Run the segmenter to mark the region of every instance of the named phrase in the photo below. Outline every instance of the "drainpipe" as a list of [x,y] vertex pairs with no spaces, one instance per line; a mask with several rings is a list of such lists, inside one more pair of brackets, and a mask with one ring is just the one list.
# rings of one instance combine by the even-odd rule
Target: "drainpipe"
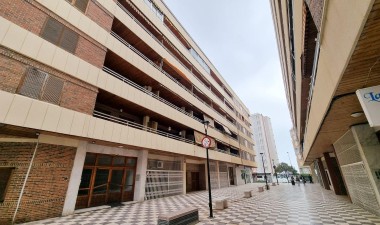
[[19,197],[17,203],[15,211],[13,215],[12,221],[12,225],[15,223],[16,216],[18,211],[23,194],[26,184],[29,174],[31,170],[34,159],[38,148],[39,141],[39,137],[40,133],[37,132],[36,134],[37,138],[38,136],[35,148],[31,159],[27,173],[23,183],[22,189],[21,189]]

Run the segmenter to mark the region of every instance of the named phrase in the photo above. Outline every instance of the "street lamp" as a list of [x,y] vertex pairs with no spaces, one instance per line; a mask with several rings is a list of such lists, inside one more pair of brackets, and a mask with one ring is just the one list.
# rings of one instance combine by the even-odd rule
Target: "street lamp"
[[264,176],[266,184],[266,189],[269,190],[269,186],[268,186],[266,173],[264,164],[263,155],[265,153],[260,153],[262,157],[262,160],[264,172]]
[[[209,200],[210,218],[214,217],[213,216],[212,203],[211,186],[210,173],[209,158],[209,154],[208,150],[209,146],[206,145],[206,149],[207,161],[207,166],[208,180],[208,184]],[[208,121],[203,121],[202,123],[204,124],[205,132],[206,139],[207,137],[207,130],[210,122]]]
[[274,161],[272,158],[273,167],[275,174],[277,182],[277,185],[279,185],[277,173],[276,171],[276,167],[274,163]]

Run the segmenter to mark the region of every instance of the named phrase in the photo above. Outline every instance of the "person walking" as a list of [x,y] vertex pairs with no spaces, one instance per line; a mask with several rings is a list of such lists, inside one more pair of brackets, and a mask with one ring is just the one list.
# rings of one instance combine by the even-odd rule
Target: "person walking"
[[309,179],[310,183],[313,183],[312,178],[311,174],[310,176],[309,174]]
[[306,178],[302,176],[301,175],[301,180],[305,186],[306,183]]
[[295,185],[294,177],[292,175],[291,177],[291,181],[292,185]]
[[299,176],[296,176],[296,181],[298,186],[300,186],[300,180]]

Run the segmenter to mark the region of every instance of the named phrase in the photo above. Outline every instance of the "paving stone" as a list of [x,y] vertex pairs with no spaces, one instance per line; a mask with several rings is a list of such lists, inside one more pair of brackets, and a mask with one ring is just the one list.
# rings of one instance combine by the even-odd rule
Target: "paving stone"
[[[287,184],[281,184],[272,188],[271,190],[260,193],[256,191],[259,184],[249,184],[241,186],[212,190],[212,198],[225,197],[229,198],[229,208],[222,210],[214,210],[214,218],[209,218],[208,197],[208,191],[195,192],[184,195],[180,195],[157,199],[90,212],[45,220],[33,222],[28,224],[41,225],[57,225],[98,224],[104,225],[108,224],[155,225],[159,214],[163,214],[190,207],[196,207],[199,209],[200,221],[197,225],[234,224],[238,225],[253,224],[266,224],[270,225],[274,224],[278,225],[287,224],[313,224],[317,225],[326,224],[366,224],[371,225],[380,224],[380,218],[368,212],[357,206],[350,203],[347,197],[337,196],[333,192],[322,189],[319,184],[307,184],[304,186],[294,186]],[[243,198],[244,191],[254,190],[252,198]]]

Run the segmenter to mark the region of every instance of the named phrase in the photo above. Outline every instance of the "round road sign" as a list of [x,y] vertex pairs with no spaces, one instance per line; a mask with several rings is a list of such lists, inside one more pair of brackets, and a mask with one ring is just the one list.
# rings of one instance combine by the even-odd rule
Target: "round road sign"
[[211,139],[209,137],[205,137],[202,139],[202,143],[203,147],[208,148],[209,148],[211,144]]

